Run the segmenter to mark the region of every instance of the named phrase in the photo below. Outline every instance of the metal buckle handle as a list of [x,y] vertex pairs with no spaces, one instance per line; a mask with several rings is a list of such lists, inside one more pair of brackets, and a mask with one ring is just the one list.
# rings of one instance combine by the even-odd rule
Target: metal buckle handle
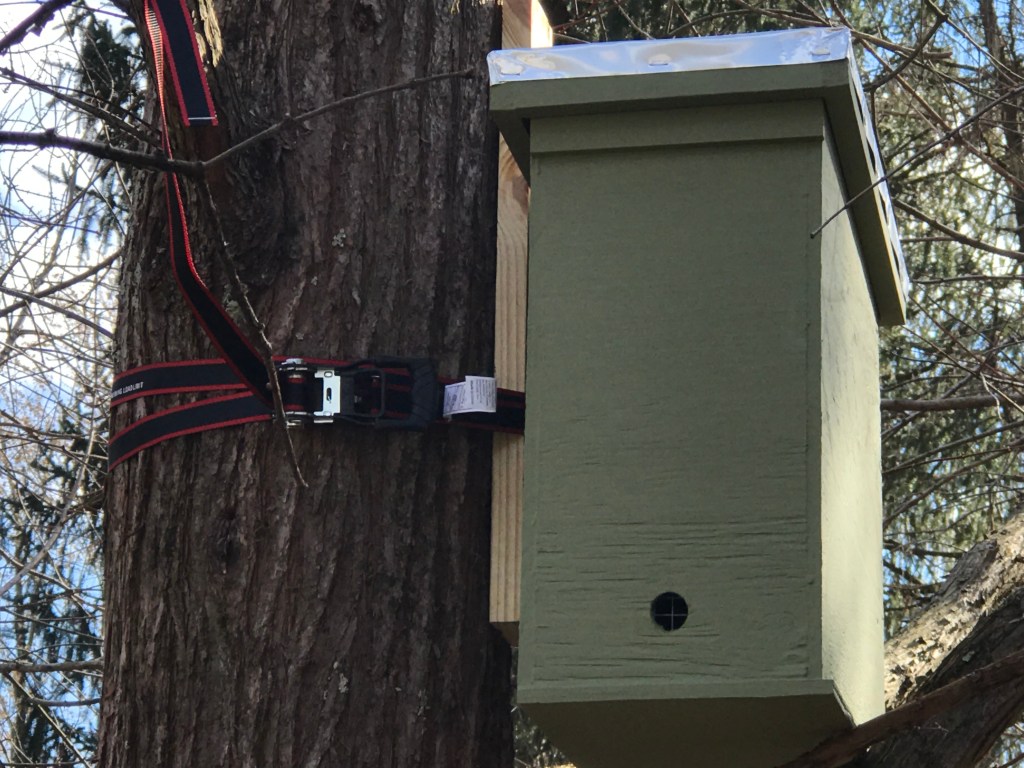
[[310,363],[298,358],[288,359],[278,367],[283,391],[287,389],[289,406],[287,410],[288,424],[331,423],[341,420],[378,429],[425,430],[437,417],[440,400],[440,389],[432,361],[425,358],[375,357],[339,367],[333,367]]
[[312,415],[314,423],[329,422],[342,413],[342,377],[335,375],[334,369],[322,369],[314,371],[314,378],[321,381],[321,410],[314,411]]

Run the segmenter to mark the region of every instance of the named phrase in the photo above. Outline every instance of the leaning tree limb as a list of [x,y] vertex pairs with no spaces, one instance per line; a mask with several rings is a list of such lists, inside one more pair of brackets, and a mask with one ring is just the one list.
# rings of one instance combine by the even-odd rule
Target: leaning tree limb
[[74,0],[48,0],[38,6],[31,14],[5,34],[0,40],[0,54],[4,53],[11,47],[17,44],[27,35],[31,32],[38,32],[45,26],[60,9],[71,4]]
[[[927,766],[931,768],[966,768],[981,764],[1003,732],[1017,720],[1024,709],[1024,643],[1024,584],[1020,584],[1006,595],[995,612],[984,614],[969,634],[937,664],[926,681],[918,683],[913,700],[925,701],[945,686],[959,685],[965,696],[944,708],[934,716],[875,745],[859,760],[849,764],[858,768],[888,768],[892,766]],[[995,668],[1003,671],[1006,682],[990,687],[976,678]]]
[[849,731],[839,733],[781,768],[888,768],[892,766],[927,766],[931,768],[966,768],[979,764],[1005,730],[1024,709],[1024,516],[1015,518],[962,556],[935,597],[886,647],[886,699],[890,711]]
[[1024,518],[1018,515],[988,538],[976,545],[959,559],[940,589],[921,613],[914,617],[903,631],[890,640],[886,649],[886,680],[885,685],[887,705],[892,708],[911,700],[923,685],[930,684],[937,670],[957,647],[961,645],[984,616],[991,613],[1024,584]]
[[[989,750],[994,742],[1024,707],[1024,686],[1019,685],[1024,673],[1024,627],[1019,627],[1020,600],[1010,599],[1004,608],[1010,615],[1009,619],[1002,610],[996,617],[987,617],[964,642],[971,647],[962,658],[956,651],[946,659],[947,672],[932,679],[935,684],[952,677],[951,681],[855,728],[835,735],[781,768],[822,768],[902,766],[927,766],[931,768],[962,768],[975,765]],[[964,674],[963,666],[975,660],[978,665],[990,661],[987,665]],[[1024,597],[1024,587],[1017,592]]]

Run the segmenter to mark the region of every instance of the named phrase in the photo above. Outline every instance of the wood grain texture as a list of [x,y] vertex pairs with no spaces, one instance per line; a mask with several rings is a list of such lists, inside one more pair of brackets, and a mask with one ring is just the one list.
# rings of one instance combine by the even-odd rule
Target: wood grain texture
[[[528,332],[532,423],[526,438],[523,583],[519,699],[529,703],[534,686],[647,682],[654,690],[674,679],[702,683],[730,680],[815,677],[817,553],[807,549],[817,505],[808,510],[809,429],[807,387],[817,376],[806,330],[807,286],[817,247],[806,235],[817,209],[809,179],[818,181],[814,137],[729,144],[698,144],[535,154],[549,145],[548,128],[561,132],[575,117],[533,121],[534,165]],[[679,592],[692,606],[684,631],[668,634],[649,619],[650,602],[663,591]],[[577,132],[588,147],[590,135],[613,124],[631,138],[645,134],[654,114],[578,118]],[[678,123],[718,125],[720,112],[694,110]]]
[[[495,373],[499,386],[520,390],[525,389],[525,350],[527,247],[529,192],[526,181],[502,138],[499,145],[498,188],[498,224],[495,333]],[[490,619],[514,645],[517,641],[519,620],[523,459],[523,437],[511,435],[496,435],[493,443],[492,488],[492,539],[490,589]],[[551,45],[551,32],[537,0],[505,0],[502,7],[502,43],[505,48]]]
[[[881,703],[879,480],[876,325],[869,290],[849,219],[833,223],[822,238],[808,237],[842,193],[825,140],[828,120],[821,100],[768,105],[716,105],[676,109],[535,117],[531,124],[531,199],[527,373],[531,395],[524,492],[521,640],[517,700],[569,757],[595,768],[613,768],[628,759],[622,743],[640,750],[645,766],[677,766],[680,758],[666,732],[687,745],[687,766],[760,766],[794,756],[855,717],[872,717]],[[666,591],[679,592],[689,603],[689,616],[680,630],[667,633],[650,618],[653,598]],[[725,722],[745,739],[707,738]],[[779,722],[783,711],[801,719],[798,730]]]

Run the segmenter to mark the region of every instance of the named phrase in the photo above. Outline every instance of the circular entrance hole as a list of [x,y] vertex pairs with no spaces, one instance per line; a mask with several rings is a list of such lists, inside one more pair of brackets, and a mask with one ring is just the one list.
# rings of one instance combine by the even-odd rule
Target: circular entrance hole
[[651,617],[653,621],[667,631],[677,630],[684,624],[688,616],[688,605],[682,596],[674,592],[664,592],[656,597],[651,603]]

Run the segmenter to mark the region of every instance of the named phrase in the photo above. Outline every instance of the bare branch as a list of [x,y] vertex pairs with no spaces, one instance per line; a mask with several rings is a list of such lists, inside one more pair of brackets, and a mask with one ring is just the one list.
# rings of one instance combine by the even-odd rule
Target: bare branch
[[947,15],[937,8],[933,3],[929,3],[929,7],[936,13],[938,17],[931,27],[921,38],[914,50],[904,56],[902,61],[898,65],[882,75],[874,81],[866,86],[865,90],[869,92],[876,90],[890,80],[898,76],[911,64],[919,60],[928,45],[947,20]]
[[51,130],[40,133],[9,131],[0,131],[0,144],[31,146],[42,148],[61,148],[85,153],[95,157],[122,163],[136,167],[175,173],[189,177],[202,177],[206,170],[289,128],[360,101],[441,80],[471,77],[474,72],[472,68],[417,78],[352,95],[293,117],[289,116],[206,161],[182,161],[157,155],[120,149],[109,144],[62,136]]
[[159,148],[159,141],[109,112],[82,99],[72,96],[46,84],[20,74],[6,67],[0,67],[0,74],[8,78],[13,82],[47,94],[80,110],[95,117],[106,125],[113,126],[132,136],[144,144]]
[[197,177],[203,173],[203,163],[195,162],[185,162],[167,158],[161,155],[131,151],[118,148],[109,144],[59,135],[53,129],[41,132],[0,131],[0,144],[46,148],[60,148],[87,154],[94,157],[110,160],[141,168],[177,173],[186,176]]
[[73,672],[82,671],[103,670],[103,659],[90,659],[79,661],[52,663],[0,662],[0,673],[4,674],[15,673],[26,673]]
[[1007,404],[1024,405],[1024,395],[994,394],[981,394],[975,395],[949,398],[929,399],[881,399],[881,410],[887,412],[936,412],[970,410],[993,407]]
[[33,697],[26,697],[27,702],[37,706],[52,708],[93,706],[98,705],[101,701],[100,697],[74,700],[61,700],[41,699]]
[[[120,257],[120,249],[106,258],[82,272],[49,287],[32,293],[30,298],[20,300],[4,307],[0,307],[0,317],[10,314],[33,303],[73,286],[113,265]],[[96,329],[102,333],[104,329]]]
[[[67,494],[60,517],[54,525],[48,539],[35,555],[22,566],[20,570],[0,586],[0,596],[4,595],[29,572],[36,567],[43,558],[49,556],[53,547],[66,523],[71,517],[77,506],[73,503],[84,483],[86,476],[86,464],[82,463],[78,467],[73,486]],[[95,435],[90,435],[90,444],[95,439]]]
[[13,28],[0,39],[0,54],[4,53],[7,49],[21,41],[28,33],[39,30],[50,21],[57,11],[72,4],[73,0],[48,0],[42,4],[24,20]]
[[897,733],[925,722],[931,718],[1008,682],[1015,681],[1024,674],[1024,650],[1008,656],[897,709],[892,710],[853,729],[832,737],[798,758],[777,768],[840,768],[865,749]]
[[810,234],[812,238],[817,237],[825,227],[841,215],[866,194],[936,148],[947,142],[968,127],[976,123],[989,112],[1015,96],[1024,92],[1024,84],[1007,91],[988,102],[966,119],[953,128],[927,144],[895,168],[887,173],[880,175],[878,179],[860,191],[850,197],[844,206],[825,219],[823,223]]
[[462,70],[421,77],[351,95],[296,116],[286,116],[281,120],[208,160],[198,164],[201,168],[216,165],[268,138],[275,136],[285,129],[308,121],[320,116],[363,100],[415,87],[440,80],[472,77],[475,71],[471,69]]
[[233,258],[227,250],[229,246],[223,228],[214,196],[208,184],[204,182],[204,191],[210,203],[213,222],[219,239],[225,250],[216,249],[215,253],[219,256],[227,271],[234,295],[256,339],[271,389],[275,416],[284,436],[294,476],[300,487],[308,488],[300,467],[285,412],[282,393],[271,344],[265,333],[265,327],[256,314],[244,285],[239,275]]
[[30,293],[0,286],[0,293],[11,296],[32,304],[37,304],[64,315],[94,330],[106,338],[113,339],[113,333],[79,313]]

